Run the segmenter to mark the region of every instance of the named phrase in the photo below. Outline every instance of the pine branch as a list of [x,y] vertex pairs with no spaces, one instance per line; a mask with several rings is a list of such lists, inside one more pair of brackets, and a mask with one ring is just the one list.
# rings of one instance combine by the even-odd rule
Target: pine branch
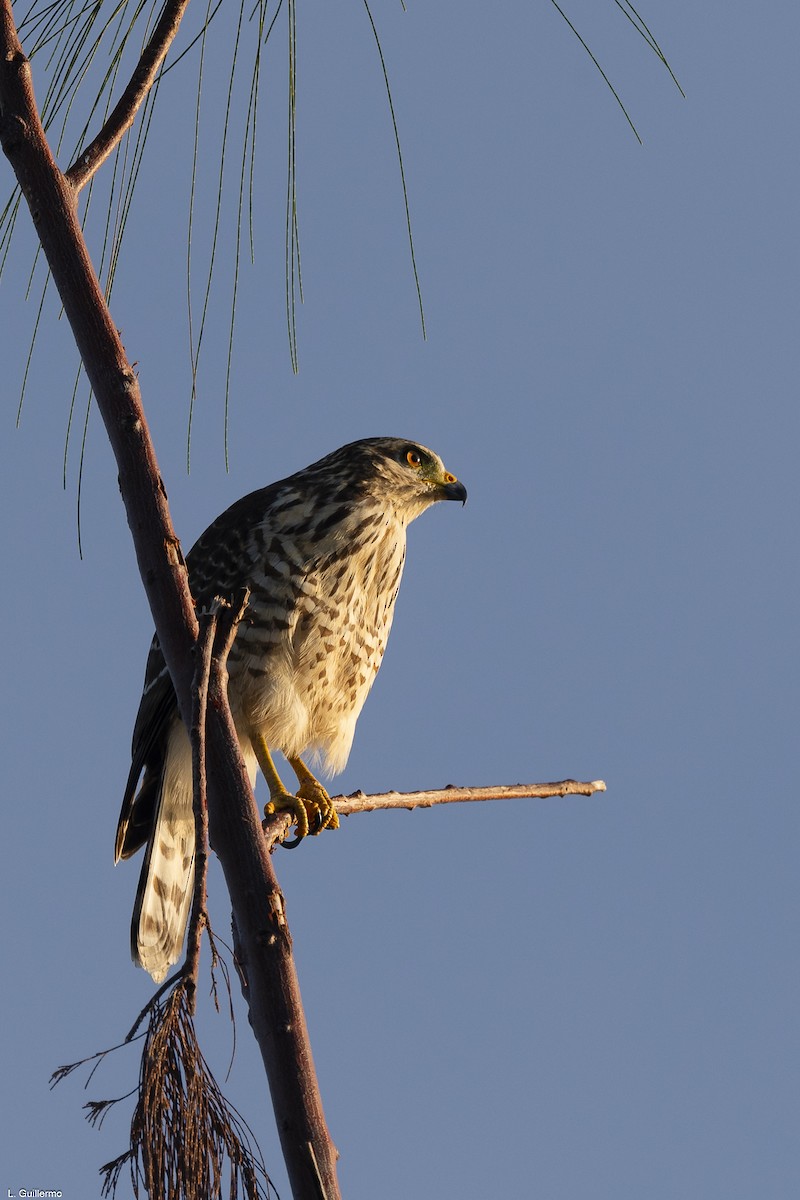
[[87,183],[118,144],[131,126],[140,107],[154,83],[159,70],[177,33],[189,0],[167,0],[164,10],[148,43],[142,53],[126,88],[100,131],[84,151],[80,152],[66,173],[66,178],[76,193]]
[[[142,403],[140,389],[94,271],[78,220],[76,189],[57,166],[43,130],[34,95],[30,65],[19,41],[9,0],[0,0],[0,143],[15,172],[64,307],[117,462],[120,489],[155,627],[187,729],[191,727],[193,658],[198,629],[183,556],[172,522]],[[250,1017],[269,1079],[282,1147],[295,1200],[319,1200],[321,1183],[326,1200],[339,1200],[335,1149],[325,1126],[290,945],[274,899],[280,895],[261,831],[259,816],[242,759],[224,686],[209,688],[206,746],[210,839],[220,859],[236,917],[248,973]]]

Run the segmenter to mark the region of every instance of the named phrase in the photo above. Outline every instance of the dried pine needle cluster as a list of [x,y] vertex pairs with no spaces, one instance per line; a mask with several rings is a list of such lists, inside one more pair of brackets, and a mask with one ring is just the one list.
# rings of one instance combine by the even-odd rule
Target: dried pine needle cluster
[[[131,1122],[129,1150],[101,1167],[103,1197],[113,1197],[127,1164],[135,1197],[142,1191],[152,1200],[196,1200],[196,1196],[217,1200],[224,1194],[232,1200],[267,1200],[276,1195],[255,1142],[242,1118],[227,1104],[200,1050],[191,1013],[191,982],[180,978],[166,997],[151,1004],[142,1053],[137,1099]],[[87,1103],[87,1117],[92,1124],[100,1124],[116,1100]],[[56,1083],[81,1063],[62,1068],[53,1076]]]

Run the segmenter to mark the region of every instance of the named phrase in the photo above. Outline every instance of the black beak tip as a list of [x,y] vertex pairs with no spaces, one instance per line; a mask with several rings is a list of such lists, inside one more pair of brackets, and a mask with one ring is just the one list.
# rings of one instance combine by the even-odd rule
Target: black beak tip
[[467,498],[467,491],[463,483],[455,479],[454,481],[445,485],[443,490],[445,498],[449,500],[462,501],[462,506],[466,504]]

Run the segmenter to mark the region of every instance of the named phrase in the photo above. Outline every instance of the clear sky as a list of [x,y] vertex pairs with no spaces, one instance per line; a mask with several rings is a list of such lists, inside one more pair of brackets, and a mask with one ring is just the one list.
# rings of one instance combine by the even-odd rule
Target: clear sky
[[[243,263],[230,401],[228,473],[223,456],[223,394],[239,145],[231,150],[217,284],[204,337],[189,475],[185,467],[189,380],[184,249],[197,53],[166,77],[113,294],[113,314],[137,368],[176,524],[186,546],[234,499],[361,435],[398,434],[431,445],[470,489],[468,507],[440,506],[413,526],[394,630],[338,791],[604,777],[606,796],[358,816],[275,862],[284,891],[323,1096],[347,1200],[534,1196],[554,1200],[780,1200],[798,1195],[798,553],[798,7],[789,0],[642,3],[687,98],[613,5],[574,1],[567,10],[619,90],[645,143],[641,147],[579,44],[550,4],[375,4],[401,135],[429,339],[421,339],[392,130],[370,26],[362,4],[298,6],[297,183],[305,302],[298,316],[299,374],[292,375],[284,317],[285,13],[279,16],[261,84],[256,181],[256,267]],[[104,433],[95,412],[89,422],[81,495],[82,560],[75,535],[80,436],[72,434],[62,491],[62,456],[76,362],[65,321],[46,305],[19,429],[14,416],[38,295],[23,303],[34,241],[24,218],[2,284],[2,561],[6,564],[3,711],[4,1075],[8,1092],[0,1189],[59,1189],[71,1200],[98,1194],[98,1166],[126,1148],[129,1101],[92,1131],[80,1105],[135,1086],[135,1053],[48,1092],[51,1071],[121,1040],[153,986],[129,961],[128,926],[139,863],[112,866],[114,834],[151,629]],[[280,1191],[288,1196],[262,1068],[237,994],[238,1045],[226,1092],[255,1130]],[[202,146],[193,283],[200,306],[218,160],[211,132]],[[207,1009],[199,1025],[210,1063],[222,1082],[232,1050],[229,1020]],[[230,62],[216,47],[206,55],[205,112],[218,124]],[[229,929],[223,883],[214,871],[211,914],[223,938]],[[216,18],[227,45],[234,17]]]

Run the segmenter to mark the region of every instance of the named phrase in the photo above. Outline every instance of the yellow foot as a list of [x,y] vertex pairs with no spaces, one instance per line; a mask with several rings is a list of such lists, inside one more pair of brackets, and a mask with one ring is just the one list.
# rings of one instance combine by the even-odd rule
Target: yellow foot
[[300,758],[290,756],[288,760],[298,779],[299,784],[297,795],[306,803],[309,817],[313,819],[311,832],[316,835],[326,828],[334,829],[339,827],[338,816],[327,792]]
[[318,834],[325,828],[338,828],[339,820],[333,804],[324,787],[313,779],[303,779],[296,796],[284,791],[274,793],[264,809],[265,816],[288,813],[296,827],[296,836],[291,840],[284,840],[281,844],[286,848],[295,848],[305,836]]
[[295,846],[309,833],[309,813],[306,803],[299,797],[284,791],[272,793],[270,800],[264,807],[265,816],[288,813],[296,827],[296,837],[291,843],[284,840],[282,844],[286,846]]
[[332,802],[325,788],[309,773],[308,777],[302,777],[297,795],[305,804],[308,816],[311,823],[310,830],[311,834],[319,834],[324,828],[335,829],[339,827],[339,819]]

